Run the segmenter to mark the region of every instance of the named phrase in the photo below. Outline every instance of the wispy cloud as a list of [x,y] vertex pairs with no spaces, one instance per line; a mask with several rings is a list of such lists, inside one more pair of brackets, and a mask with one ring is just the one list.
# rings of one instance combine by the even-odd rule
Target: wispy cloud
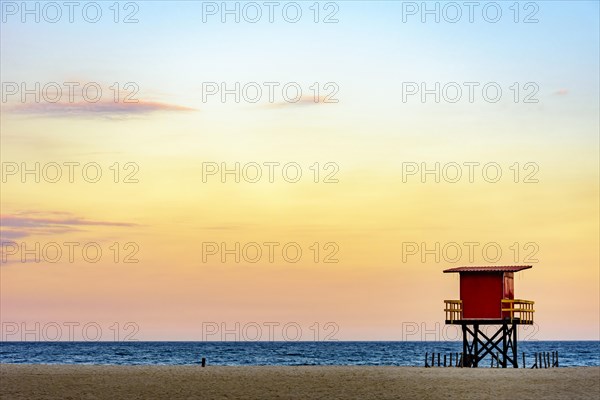
[[160,112],[184,112],[199,111],[196,109],[175,104],[141,100],[134,103],[117,102],[107,101],[93,103],[84,101],[71,102],[43,103],[30,103],[18,104],[6,107],[7,111],[11,113],[33,116],[58,117],[125,117],[139,115],[145,115]]
[[[131,223],[107,221],[90,220],[74,216],[68,213],[56,212],[51,212],[43,214],[36,212],[29,212],[25,213],[21,213],[0,215],[0,236],[3,241],[37,235],[54,235],[80,231],[85,227],[98,226],[127,227],[137,226],[137,224]],[[38,215],[46,215],[41,217]]]
[[303,96],[296,102],[289,102],[285,101],[273,103],[265,105],[266,108],[275,109],[290,108],[299,107],[303,107],[334,104],[335,103],[334,99],[329,99],[324,96],[319,96],[316,100],[314,96]]

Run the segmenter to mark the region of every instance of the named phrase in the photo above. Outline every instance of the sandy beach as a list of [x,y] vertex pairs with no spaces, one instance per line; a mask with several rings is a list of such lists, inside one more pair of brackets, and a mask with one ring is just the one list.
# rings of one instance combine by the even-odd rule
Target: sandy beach
[[600,394],[600,367],[559,368],[542,370],[433,368],[399,367],[364,367],[350,366],[328,367],[287,367],[255,366],[244,367],[192,366],[124,366],[16,365],[2,364],[0,368],[0,395],[2,399],[186,399],[194,398],[219,399],[390,399],[406,398],[445,399],[451,398],[462,399],[597,399]]

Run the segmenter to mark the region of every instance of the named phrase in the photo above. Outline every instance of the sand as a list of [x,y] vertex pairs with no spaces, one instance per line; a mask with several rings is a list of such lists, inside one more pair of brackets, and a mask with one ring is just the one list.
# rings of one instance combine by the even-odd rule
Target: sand
[[0,369],[0,399],[188,399],[192,398],[215,399],[391,399],[408,398],[431,399],[600,399],[600,367],[557,368],[551,369],[482,369],[395,367],[363,367],[357,366],[321,367],[312,366],[292,367],[248,366],[241,367],[195,366],[127,366],[19,365],[1,364]]

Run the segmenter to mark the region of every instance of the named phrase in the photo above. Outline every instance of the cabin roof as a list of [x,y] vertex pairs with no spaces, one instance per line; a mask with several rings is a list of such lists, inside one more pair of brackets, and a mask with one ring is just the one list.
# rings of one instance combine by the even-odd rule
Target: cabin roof
[[516,272],[527,269],[532,268],[532,265],[521,265],[519,266],[468,266],[458,267],[447,269],[442,272],[446,273],[459,272],[459,273],[468,272]]

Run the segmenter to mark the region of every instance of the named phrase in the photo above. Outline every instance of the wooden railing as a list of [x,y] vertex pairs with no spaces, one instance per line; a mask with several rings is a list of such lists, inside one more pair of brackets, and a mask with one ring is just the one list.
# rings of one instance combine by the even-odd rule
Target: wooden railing
[[444,300],[445,306],[445,318],[447,321],[462,320],[462,300]]
[[[501,299],[501,309],[502,313],[509,313],[509,318],[511,322],[518,320],[522,323],[533,323],[533,313],[536,311],[533,309],[534,301],[518,299]],[[462,300],[444,300],[445,306],[444,310],[445,312],[445,320],[450,322],[463,320],[463,315]]]
[[511,322],[518,318],[519,318],[521,322],[528,323],[533,323],[533,318],[534,308],[533,310],[534,301],[523,300],[519,299],[501,299],[502,305],[502,312],[509,312]]

